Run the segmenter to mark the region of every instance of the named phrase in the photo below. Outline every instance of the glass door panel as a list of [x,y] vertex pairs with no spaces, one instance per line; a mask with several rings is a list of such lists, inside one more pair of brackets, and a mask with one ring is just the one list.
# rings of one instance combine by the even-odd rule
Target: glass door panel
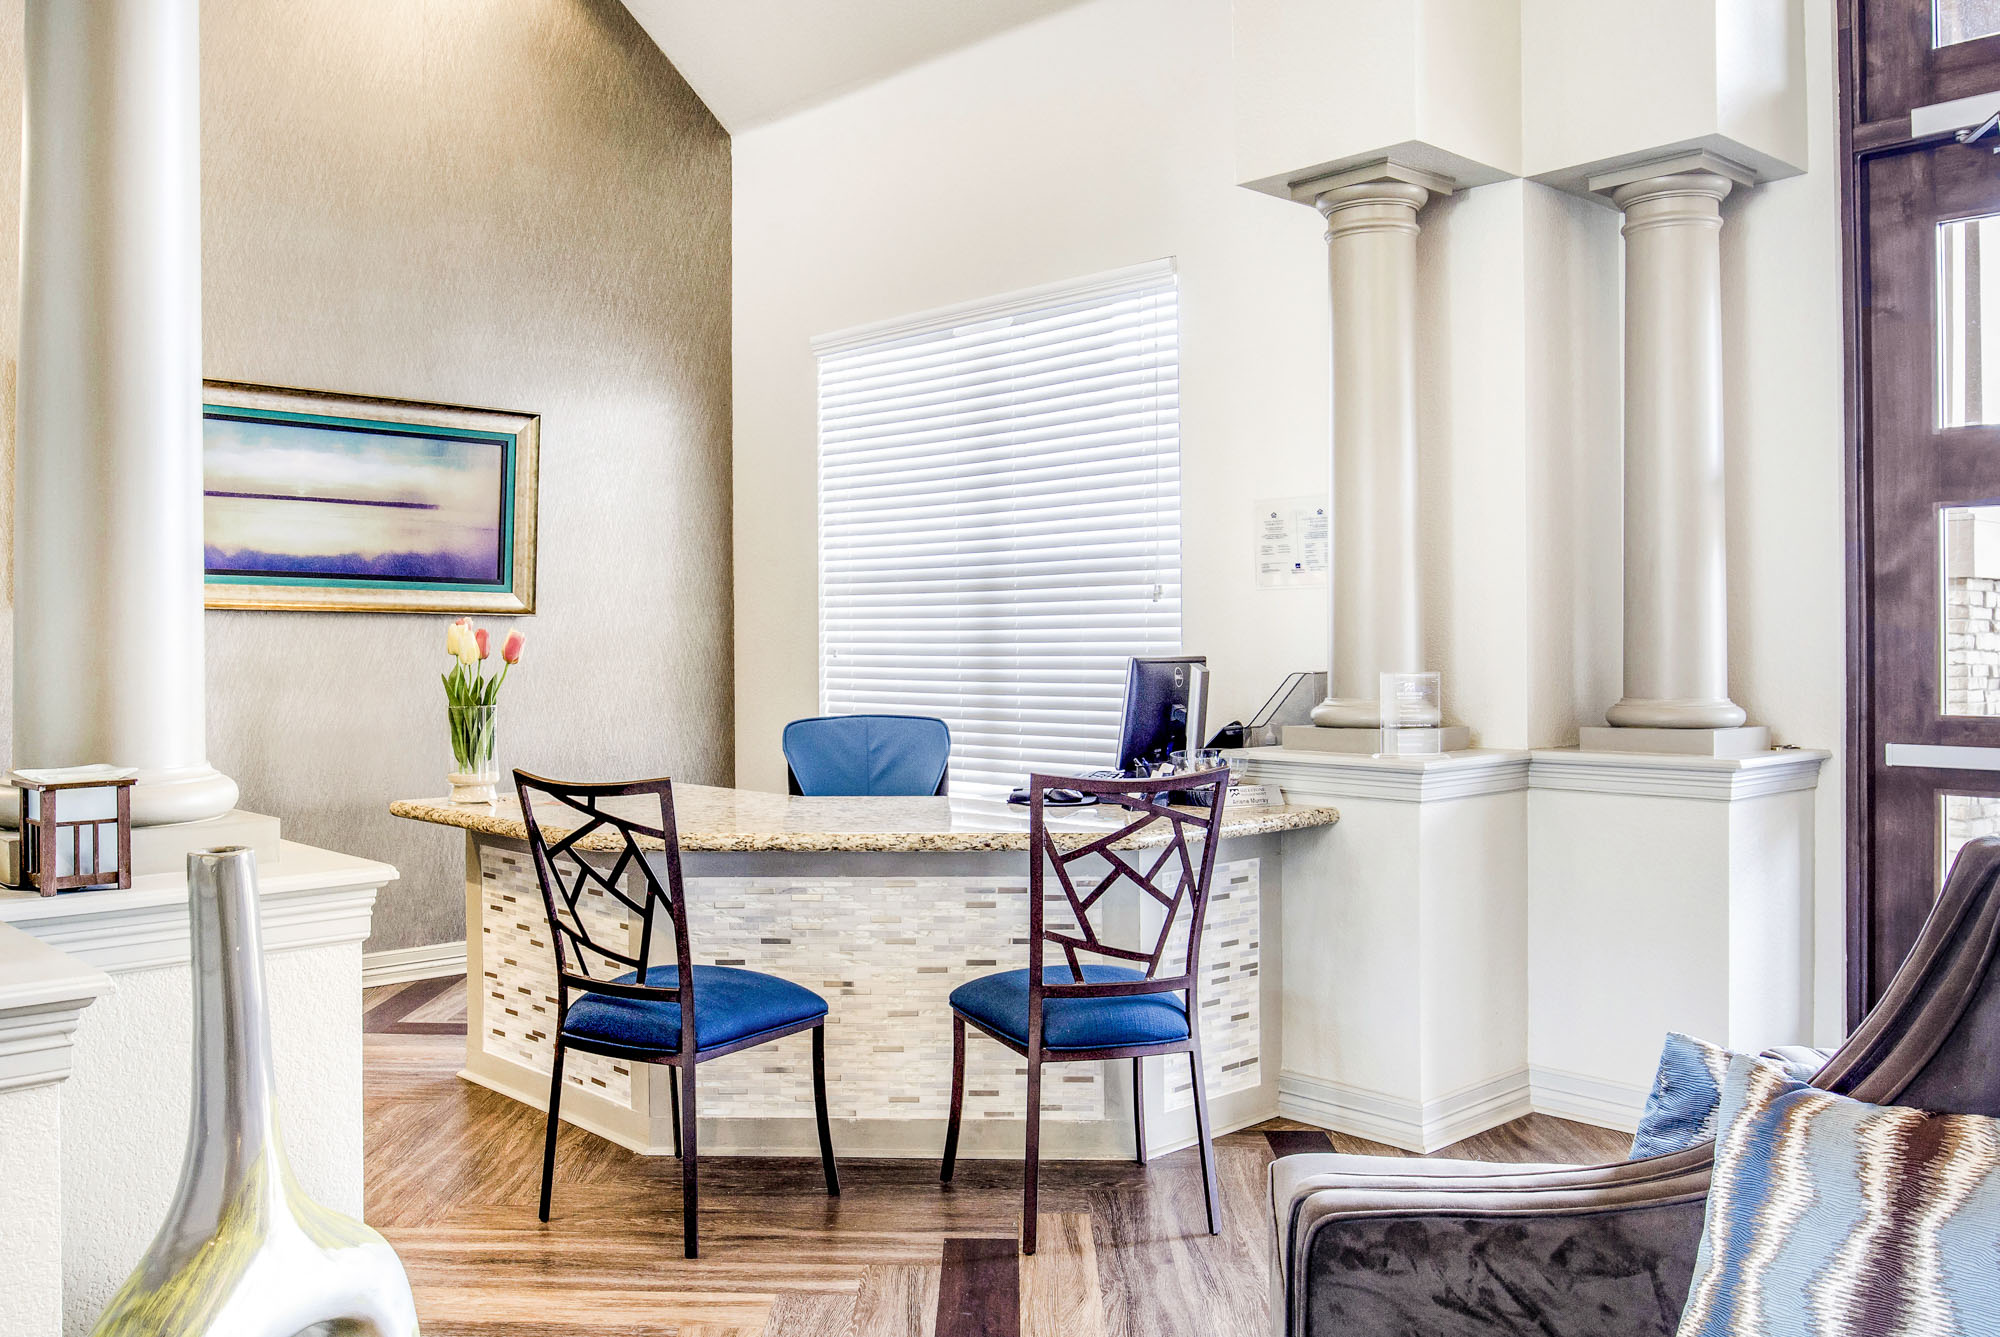
[[1941,512],[1941,655],[1942,713],[1947,716],[2000,717],[2000,505],[1945,507]]
[[[1935,300],[1937,336],[1938,426],[1945,427],[2000,423],[2000,215],[1948,221],[1937,226],[1938,262]],[[1987,314],[1996,316],[1995,338],[1985,339]]]
[[2000,33],[2000,0],[1934,0],[1933,43],[1935,47],[1944,47]]
[[1939,853],[1934,884],[1940,891],[1961,848],[1970,840],[1987,836],[2000,836],[2000,797],[1974,794],[1947,793],[1940,795]]

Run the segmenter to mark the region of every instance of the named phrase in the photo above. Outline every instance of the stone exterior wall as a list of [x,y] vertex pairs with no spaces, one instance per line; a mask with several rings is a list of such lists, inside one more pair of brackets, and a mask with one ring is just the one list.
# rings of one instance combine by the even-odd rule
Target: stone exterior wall
[[[1945,581],[1945,702],[1947,715],[2000,716],[2000,579],[1955,575]],[[1938,872],[1940,884],[1962,845],[1980,836],[2000,835],[2000,798],[1949,794],[1944,801],[1943,855]]]

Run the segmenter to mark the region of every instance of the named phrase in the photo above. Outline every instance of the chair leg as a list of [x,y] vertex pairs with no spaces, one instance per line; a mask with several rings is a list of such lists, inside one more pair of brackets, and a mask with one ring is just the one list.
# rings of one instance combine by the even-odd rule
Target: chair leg
[[1032,1255],[1036,1252],[1038,1215],[1039,1135],[1041,1118],[1041,1059],[1039,1053],[1031,1052],[1028,1057],[1025,1160],[1024,1175],[1022,1248],[1023,1254]]
[[812,1028],[813,1078],[818,1132],[827,1192],[830,1197],[838,1197],[840,1193],[838,1174],[831,1141],[826,1091],[824,1039],[824,1024]]
[[564,1049],[559,1040],[555,1046],[550,1091],[547,1107],[547,1122],[545,1138],[545,1150],[539,1210],[539,1219],[543,1222],[549,1221],[553,1178],[559,1123],[559,1107],[563,1083]]
[[679,1099],[679,1081],[677,1068],[669,1065],[670,1099],[674,1153],[676,1159],[681,1158],[681,1119]]
[[684,1256],[689,1259],[698,1258],[698,1211],[696,1095],[696,1065],[690,1060],[680,1083],[680,1111],[681,1123],[684,1233]]
[[1144,1123],[1142,1058],[1134,1057],[1132,1061],[1132,1087],[1136,1154],[1135,1159],[1137,1164],[1144,1166],[1148,1164],[1148,1156]]
[[948,1129],[942,1164],[941,1181],[949,1183],[953,1177],[961,1124],[966,1054],[966,1027],[963,1019],[954,1014],[954,1045],[953,1072]]
[[1210,1235],[1220,1235],[1220,1224],[1218,1194],[1202,1063],[1198,1043],[1189,1052],[1192,1073],[1193,1093],[1206,1208]]

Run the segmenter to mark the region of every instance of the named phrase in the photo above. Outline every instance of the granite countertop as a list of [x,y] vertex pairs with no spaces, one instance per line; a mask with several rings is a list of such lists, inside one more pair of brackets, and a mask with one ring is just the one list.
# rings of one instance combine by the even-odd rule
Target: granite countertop
[[[682,850],[706,852],[950,852],[1025,851],[1028,847],[1028,809],[996,800],[955,797],[808,797],[678,783],[674,788],[675,815]],[[458,804],[444,798],[400,800],[390,804],[391,815],[516,840],[527,839],[517,799],[510,796],[490,804]],[[1223,836],[1245,837],[1330,825],[1339,819],[1331,806],[1283,806],[1224,811]],[[1083,844],[1123,824],[1110,808],[1086,807],[1048,811],[1048,824],[1065,847]],[[657,809],[643,799],[606,801],[605,809],[657,824]],[[1160,822],[1114,848],[1137,848],[1162,844],[1170,837]],[[543,816],[543,832],[558,837],[576,828],[564,808]],[[614,850],[621,847],[615,832],[600,831],[578,843],[585,850]]]

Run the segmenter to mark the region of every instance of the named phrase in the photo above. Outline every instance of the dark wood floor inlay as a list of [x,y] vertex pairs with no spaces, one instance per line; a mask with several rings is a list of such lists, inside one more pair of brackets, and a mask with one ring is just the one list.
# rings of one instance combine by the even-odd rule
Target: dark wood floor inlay
[[377,995],[364,1003],[363,1020],[365,1033],[376,1034],[439,1035],[463,1035],[466,1030],[461,1007],[445,1009],[461,1014],[457,1020],[413,1019],[413,1013],[439,1010],[433,1006],[463,992],[466,980],[461,976],[416,981],[368,993]]
[[1304,1130],[1266,1130],[1264,1134],[1275,1157],[1303,1154],[1324,1154],[1334,1152],[1332,1138],[1325,1131],[1308,1129]]
[[1013,1238],[949,1237],[943,1241],[943,1257],[935,1337],[1020,1337],[1020,1265],[1017,1240]]

